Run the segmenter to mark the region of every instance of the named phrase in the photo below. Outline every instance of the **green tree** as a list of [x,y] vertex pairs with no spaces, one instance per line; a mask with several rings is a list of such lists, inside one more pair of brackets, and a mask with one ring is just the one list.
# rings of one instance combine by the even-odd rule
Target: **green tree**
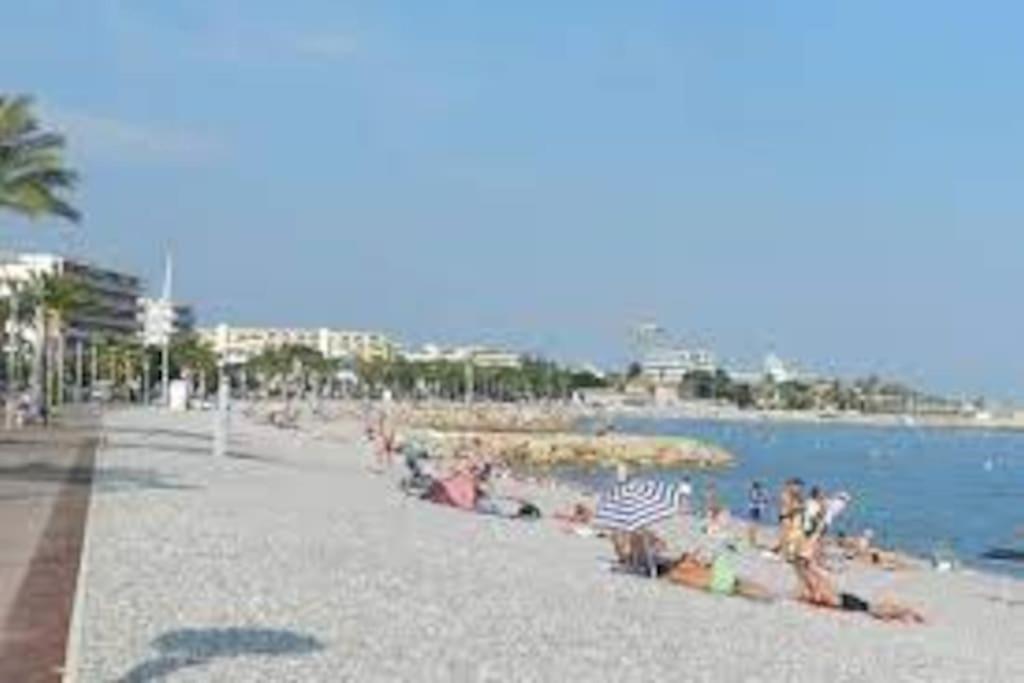
[[32,109],[32,100],[26,96],[0,95],[0,208],[34,219],[48,215],[57,216],[74,222],[79,220],[81,214],[68,201],[65,195],[77,184],[77,174],[64,165],[64,137],[56,133],[43,130]]
[[196,381],[204,377],[214,377],[217,364],[217,357],[212,345],[204,341],[194,334],[180,334],[172,337],[169,350],[172,373],[185,380],[194,386]]
[[[62,403],[64,390],[64,328],[69,316],[76,311],[84,309],[91,301],[86,290],[80,282],[64,274],[45,273],[33,277],[30,285],[36,305],[37,327],[41,341],[37,356],[39,362],[36,370],[41,391],[40,398],[46,406]],[[56,386],[52,386],[51,377],[55,378]],[[54,334],[56,341],[55,349],[53,341]]]

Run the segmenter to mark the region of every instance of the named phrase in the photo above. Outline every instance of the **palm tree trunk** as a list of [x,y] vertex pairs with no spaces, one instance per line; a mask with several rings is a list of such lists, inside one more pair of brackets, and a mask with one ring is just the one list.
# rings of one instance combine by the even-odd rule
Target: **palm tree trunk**
[[57,388],[55,400],[57,405],[62,405],[64,401],[65,381],[65,361],[66,345],[63,330],[59,330],[57,342]]
[[150,357],[147,349],[144,349],[143,354],[143,376],[142,397],[142,401],[144,405],[148,406],[150,402]]
[[81,338],[77,338],[75,344],[75,389],[74,400],[80,403],[83,398],[83,382],[84,378],[83,357],[83,342]]
[[32,393],[33,397],[33,403],[40,412],[44,425],[48,420],[47,364],[48,346],[48,326],[45,312],[41,311],[36,315],[37,325],[37,337],[34,350],[33,385]]
[[99,369],[99,357],[98,345],[94,339],[90,341],[90,388],[95,391],[98,379]]

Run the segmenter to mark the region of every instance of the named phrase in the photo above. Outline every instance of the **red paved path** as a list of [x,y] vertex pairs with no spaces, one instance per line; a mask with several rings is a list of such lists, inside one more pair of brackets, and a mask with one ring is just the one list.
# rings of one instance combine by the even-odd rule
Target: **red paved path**
[[24,683],[59,680],[62,670],[90,493],[96,445],[95,431],[80,419],[76,424],[61,428],[31,429],[0,433],[0,681]]

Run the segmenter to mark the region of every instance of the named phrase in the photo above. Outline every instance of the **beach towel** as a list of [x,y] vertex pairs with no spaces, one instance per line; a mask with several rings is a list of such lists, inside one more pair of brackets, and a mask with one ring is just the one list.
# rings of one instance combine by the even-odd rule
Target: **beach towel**
[[477,500],[477,488],[475,479],[470,473],[460,472],[443,479],[435,481],[426,497],[430,501],[437,503],[451,506],[466,510],[474,510]]

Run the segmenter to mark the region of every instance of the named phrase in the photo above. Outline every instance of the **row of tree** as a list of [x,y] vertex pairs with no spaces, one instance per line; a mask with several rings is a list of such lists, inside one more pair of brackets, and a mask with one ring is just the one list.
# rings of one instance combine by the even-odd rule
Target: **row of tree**
[[[31,99],[26,96],[0,95],[0,211],[32,219],[53,216],[77,223],[81,213],[69,202],[68,195],[77,183],[79,176],[64,163],[65,140],[60,134],[43,129],[34,113]],[[1,303],[3,319],[13,324],[7,326],[8,361],[6,365],[8,400],[12,402],[19,372],[18,357],[24,350],[23,340],[16,333],[26,322],[36,325],[35,354],[31,376],[36,401],[43,409],[48,404],[47,391],[53,378],[63,379],[63,368],[53,373],[52,356],[50,345],[51,329],[61,318],[62,311],[86,303],[78,301],[79,291],[68,281],[53,275],[44,275],[33,280],[23,292],[15,292],[13,283],[6,283],[10,295]],[[62,390],[50,394],[62,395]]]
[[686,373],[679,387],[680,396],[687,399],[714,400],[732,403],[742,408],[755,407],[789,410],[854,411],[866,413],[889,412],[913,412],[917,407],[926,406],[933,410],[945,407],[955,408],[953,403],[915,390],[901,383],[886,381],[876,376],[846,381],[838,379],[774,381],[769,375],[757,382],[736,382],[723,369],[713,371],[697,370]]
[[290,396],[312,392],[318,395],[339,395],[378,397],[386,392],[397,399],[425,399],[464,400],[470,393],[473,399],[501,401],[544,398],[560,399],[569,397],[576,390],[604,385],[604,381],[591,373],[570,370],[550,361],[538,358],[526,358],[516,367],[482,367],[469,362],[435,361],[409,361],[402,358],[367,360],[326,359],[318,350],[298,345],[287,345],[266,350],[246,363],[235,380],[247,391],[255,391],[264,396]]

